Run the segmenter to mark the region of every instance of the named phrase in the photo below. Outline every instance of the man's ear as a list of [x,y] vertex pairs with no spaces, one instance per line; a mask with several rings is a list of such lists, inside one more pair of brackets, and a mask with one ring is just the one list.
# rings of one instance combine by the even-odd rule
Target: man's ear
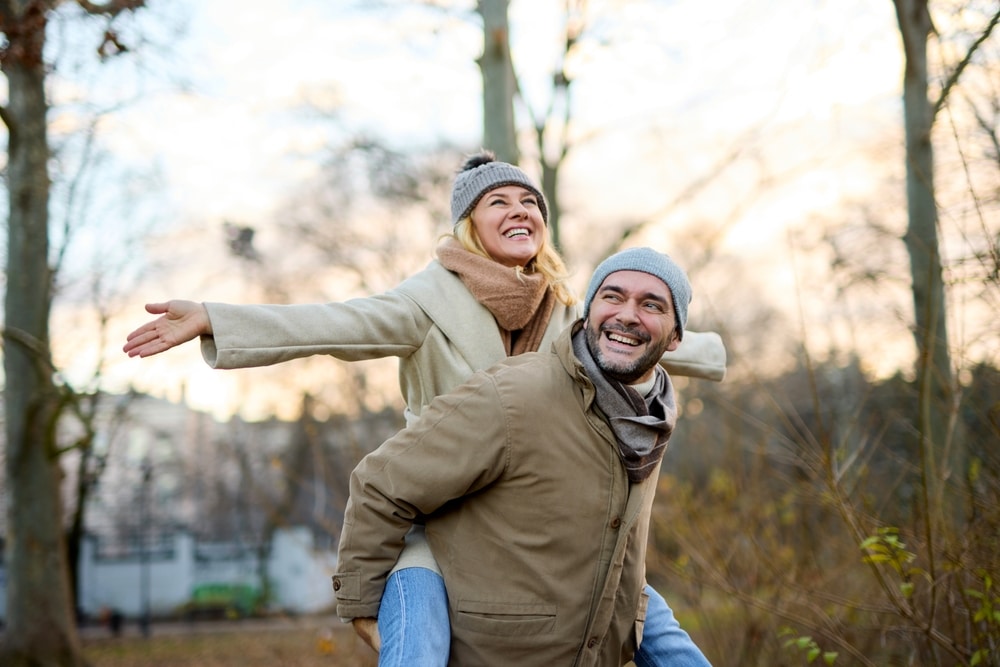
[[667,351],[673,351],[677,349],[681,343],[681,339],[677,336],[675,327],[671,334],[671,340],[667,347]]

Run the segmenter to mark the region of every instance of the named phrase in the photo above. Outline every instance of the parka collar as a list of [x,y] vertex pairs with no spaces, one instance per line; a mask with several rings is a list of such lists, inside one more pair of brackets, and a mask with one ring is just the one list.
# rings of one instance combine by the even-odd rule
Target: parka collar
[[553,349],[566,371],[582,387],[585,408],[589,409],[595,398],[596,390],[593,383],[587,375],[580,360],[576,356],[573,349],[572,340],[573,335],[583,327],[583,318],[575,321],[563,330],[553,344]]

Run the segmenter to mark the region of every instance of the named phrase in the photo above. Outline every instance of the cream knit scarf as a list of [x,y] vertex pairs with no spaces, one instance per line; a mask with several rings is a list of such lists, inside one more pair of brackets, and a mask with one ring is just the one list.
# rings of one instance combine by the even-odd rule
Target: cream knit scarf
[[476,300],[490,311],[497,322],[506,352],[510,356],[538,350],[550,319],[555,303],[555,296],[544,276],[511,268],[468,251],[456,240],[450,239],[437,248],[437,256],[443,266],[457,274]]

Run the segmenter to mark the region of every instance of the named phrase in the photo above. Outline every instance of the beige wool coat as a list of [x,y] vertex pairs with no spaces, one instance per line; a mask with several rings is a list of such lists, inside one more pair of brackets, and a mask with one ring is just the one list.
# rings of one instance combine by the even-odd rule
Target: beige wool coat
[[385,583],[412,523],[425,515],[427,537],[445,579],[452,624],[451,664],[496,666],[621,665],[630,660],[638,643],[636,618],[644,618],[642,587],[650,512],[658,475],[630,484],[611,429],[594,404],[595,390],[574,354],[568,328],[549,351],[515,356],[427,405],[422,418],[367,456],[353,473],[334,584],[341,618],[376,616]]
[[[213,368],[230,369],[262,366],[314,355],[330,355],[346,362],[394,356],[399,358],[399,381],[409,423],[434,398],[465,382],[475,371],[486,369],[507,357],[493,314],[476,301],[459,277],[435,260],[428,267],[383,294],[334,303],[291,305],[240,305],[205,303],[215,335],[201,338],[203,359]],[[725,375],[726,353],[719,335],[686,330],[680,347],[665,354],[662,365],[673,376],[687,376],[719,381]],[[580,316],[579,309],[557,302],[539,350],[546,352],[562,330]]]

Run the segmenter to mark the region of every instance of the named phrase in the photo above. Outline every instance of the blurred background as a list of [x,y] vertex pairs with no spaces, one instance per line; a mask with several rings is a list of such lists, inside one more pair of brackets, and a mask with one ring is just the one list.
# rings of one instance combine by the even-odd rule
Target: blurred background
[[[3,614],[8,648],[70,664],[90,647],[75,629],[121,617],[142,627],[198,612],[225,617],[329,614],[333,591],[323,591],[335,552],[351,468],[403,424],[395,359],[347,364],[319,357],[251,370],[212,371],[194,343],[142,360],[121,353],[127,333],[149,319],[142,304],[175,298],[242,303],[337,302],[387,290],[431,261],[439,236],[449,231],[450,181],[466,155],[486,146],[542,182],[552,214],[550,228],[582,294],[592,267],[618,248],[652,244],[686,266],[695,290],[688,326],[722,335],[729,356],[724,382],[676,378],[683,413],[664,462],[647,574],[715,665],[1000,665],[1000,313],[1000,6],[993,0],[751,0],[711,3],[688,0],[296,0],[287,2],[119,0],[99,7],[83,2],[0,2],[3,34],[6,236],[4,514]],[[49,537],[44,580],[21,549],[28,525]],[[41,362],[48,370],[41,389],[16,370]],[[11,361],[13,347],[29,350],[23,367]]]

